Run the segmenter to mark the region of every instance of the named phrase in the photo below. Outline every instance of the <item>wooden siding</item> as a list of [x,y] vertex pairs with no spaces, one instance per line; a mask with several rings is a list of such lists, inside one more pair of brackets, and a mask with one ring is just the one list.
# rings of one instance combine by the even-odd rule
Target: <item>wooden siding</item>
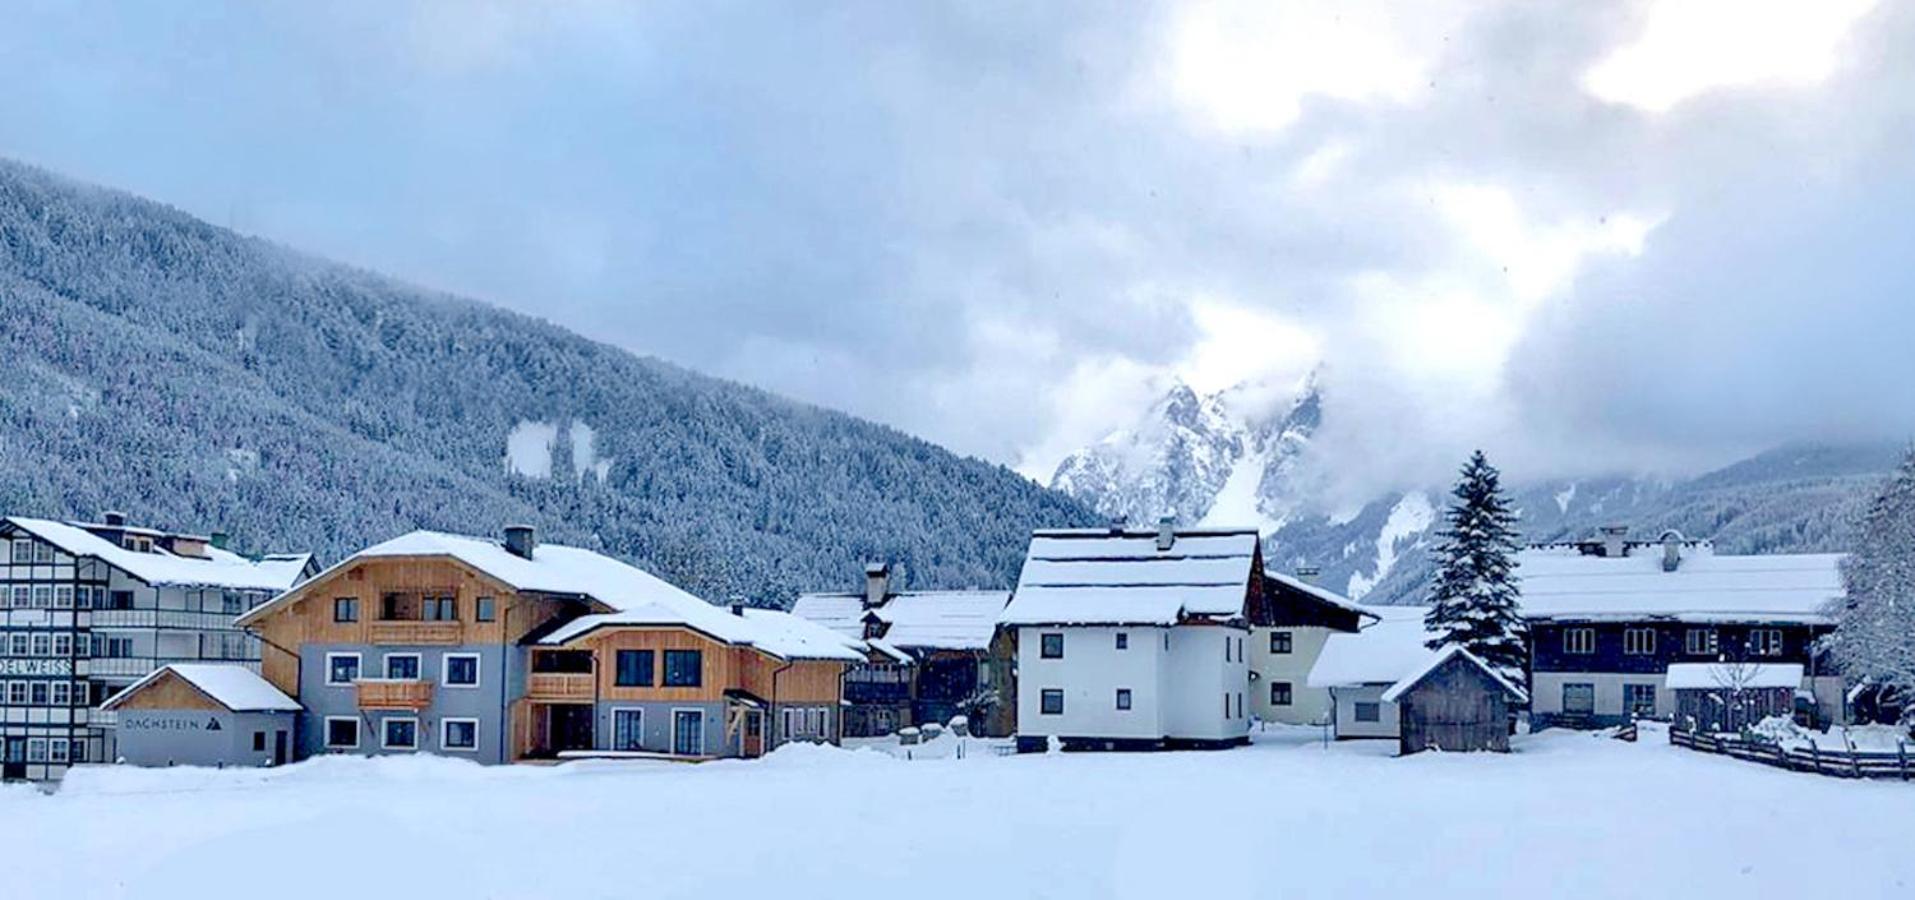
[[[786,662],[754,649],[723,643],[701,632],[681,627],[621,627],[603,629],[572,642],[568,647],[591,650],[595,659],[597,698],[604,701],[717,702],[728,689],[742,690],[774,702],[838,702],[844,662],[807,660]],[[616,684],[616,657],[619,650],[649,650],[654,653],[652,686],[620,686]],[[665,653],[669,650],[692,650],[701,653],[701,679],[697,687],[665,687]]]
[[225,707],[173,672],[168,670],[116,705],[115,710],[189,710],[224,711]]
[[594,697],[593,675],[586,673],[560,673],[534,672],[528,676],[526,698],[543,702],[591,702]]
[[423,710],[431,706],[433,695],[433,683],[428,681],[408,680],[375,680],[355,681],[357,706],[362,709],[398,709]]
[[1509,750],[1508,694],[1492,677],[1462,656],[1450,657],[1397,700],[1401,724],[1400,751],[1405,755],[1428,749],[1450,751]]
[[[512,644],[555,617],[582,610],[575,602],[518,593],[501,583],[447,557],[395,557],[365,560],[295,588],[291,601],[254,624],[251,629],[262,637],[262,676],[289,695],[298,696],[298,649],[305,644]],[[390,593],[412,596],[426,593],[456,597],[457,621],[378,621],[382,597]],[[334,599],[348,596],[358,600],[358,622],[334,622]],[[479,597],[494,597],[494,621],[483,622],[476,620]]]

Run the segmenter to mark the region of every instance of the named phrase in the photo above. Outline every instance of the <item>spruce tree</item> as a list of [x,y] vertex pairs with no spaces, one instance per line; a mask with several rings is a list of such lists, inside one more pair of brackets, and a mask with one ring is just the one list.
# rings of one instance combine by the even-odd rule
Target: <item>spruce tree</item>
[[1844,560],[1842,572],[1846,597],[1836,603],[1837,629],[1825,640],[1838,665],[1851,682],[1869,681],[1881,688],[1881,699],[1901,704],[1905,720],[1915,716],[1915,654],[1915,446],[1911,447],[1898,469],[1862,515],[1853,552]]
[[1459,644],[1514,681],[1521,683],[1526,660],[1527,630],[1520,612],[1514,555],[1521,547],[1515,516],[1500,486],[1500,475],[1479,449],[1469,458],[1451,495],[1455,498],[1445,514],[1446,527],[1436,550],[1437,568],[1425,626],[1434,636],[1427,644],[1432,650],[1448,644]]

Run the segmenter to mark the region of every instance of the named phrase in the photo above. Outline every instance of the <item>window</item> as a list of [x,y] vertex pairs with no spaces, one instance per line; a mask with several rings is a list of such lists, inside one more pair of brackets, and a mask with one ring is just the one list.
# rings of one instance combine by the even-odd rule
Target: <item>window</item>
[[1224,659],[1227,662],[1231,661],[1231,640],[1227,635],[1224,643],[1225,655]]
[[356,749],[359,745],[359,719],[350,717],[326,717],[325,722],[325,746],[329,749]]
[[477,747],[476,743],[478,720],[470,718],[447,718],[441,720],[441,748],[450,751],[476,751]]
[[29,683],[30,689],[30,697],[29,704],[37,706],[44,706],[49,704],[49,687],[47,682],[37,681]]
[[75,604],[78,609],[91,609],[94,605],[94,597],[101,589],[87,586],[80,586],[75,593]]
[[11,705],[19,706],[28,703],[28,696],[27,683],[22,681],[12,681],[7,684],[7,702]]
[[28,762],[45,762],[48,754],[48,745],[45,739],[36,738],[28,741]]
[[33,546],[34,563],[46,564],[55,562],[54,548],[51,544],[36,542]]
[[1656,644],[1656,632],[1654,628],[1646,627],[1631,627],[1624,630],[1624,653],[1631,655],[1654,655]]
[[1060,633],[1046,633],[1041,635],[1040,657],[1044,659],[1061,659],[1063,655],[1063,644],[1064,636]]
[[1127,632],[1117,632],[1115,635],[1115,649],[1120,650],[1126,650],[1128,647],[1128,636]]
[[129,637],[108,637],[105,642],[105,656],[111,658],[127,658],[132,656],[133,639]]
[[422,599],[422,618],[427,621],[458,621],[456,598],[449,596],[427,596]]
[[50,693],[50,705],[57,707],[68,707],[72,706],[71,687],[71,682],[58,681],[51,684]]
[[1223,696],[1223,714],[1226,719],[1232,718],[1231,709],[1231,696],[1227,691]]
[[1269,649],[1272,654],[1289,654],[1293,652],[1293,633],[1289,631],[1273,631],[1270,635],[1270,645]]
[[643,749],[643,709],[616,709],[613,713],[613,749],[619,751],[638,751]]
[[330,685],[350,685],[359,678],[361,662],[360,655],[356,653],[329,653],[326,658],[327,662],[327,676],[326,683]]
[[1783,638],[1781,629],[1754,629],[1750,632],[1749,643],[1749,651],[1752,655],[1761,656],[1780,656],[1783,652]]
[[51,585],[35,585],[32,589],[32,607],[42,609],[51,608],[53,594]]
[[1040,697],[1040,713],[1044,715],[1062,715],[1064,708],[1064,695],[1061,689],[1042,689]]
[[30,587],[25,585],[15,585],[12,590],[12,606],[16,608],[28,608],[31,603],[30,597],[31,591]]
[[407,717],[405,718],[388,718],[382,721],[382,747],[386,749],[418,749],[417,733],[418,723],[416,718]]
[[496,601],[494,597],[488,596],[481,596],[476,599],[476,620],[482,622],[490,622],[496,619]]
[[1376,702],[1355,702],[1353,710],[1354,721],[1358,722],[1375,723],[1380,721],[1380,704]]
[[346,623],[359,621],[359,606],[357,597],[335,597],[333,604],[333,621]]
[[385,678],[392,680],[415,680],[419,679],[420,661],[419,655],[415,653],[392,653],[384,656]]
[[255,752],[263,752],[266,748],[266,732],[262,731],[254,731],[252,737],[252,750]]
[[533,658],[533,671],[540,673],[586,674],[594,671],[592,654],[588,651],[575,651],[554,650],[550,651],[535,651]]
[[664,655],[664,685],[670,687],[699,687],[702,682],[702,651],[694,650],[665,650]]
[[73,587],[69,585],[57,585],[54,590],[53,607],[59,609],[68,609],[73,607]]
[[54,738],[49,743],[49,762],[62,765],[68,761],[69,741],[64,738]]
[[32,634],[32,656],[51,656],[51,636],[46,633]]
[[134,593],[129,590],[111,590],[109,594],[109,609],[127,610],[134,608]]
[[1565,629],[1563,633],[1564,643],[1564,653],[1569,654],[1582,655],[1593,654],[1595,650],[1595,632],[1593,628],[1583,627]]
[[455,687],[475,687],[479,685],[479,675],[480,657],[476,654],[454,654],[448,653],[443,658],[442,680],[445,685]]
[[15,632],[10,635],[10,656],[23,657],[28,655],[28,648],[29,636],[22,632]]
[[52,636],[52,655],[58,657],[69,657],[72,653],[72,642],[73,634],[62,632]]
[[824,739],[829,737],[829,726],[827,710],[821,707],[789,708],[782,710],[785,740],[801,740]]
[[30,563],[33,550],[33,541],[29,539],[15,539],[12,543],[11,561],[16,564]]
[[71,742],[70,749],[71,762],[76,763],[82,763],[86,761],[87,757],[86,746],[86,741],[82,739],[75,739]]
[[1293,704],[1293,688],[1290,682],[1272,682],[1270,686],[1270,704],[1277,706],[1288,706]]
[[1565,714],[1586,715],[1594,713],[1594,685],[1587,683],[1567,683],[1562,686],[1562,709]]
[[1704,628],[1692,628],[1687,630],[1685,637],[1685,649],[1688,655],[1715,655],[1718,650],[1718,635],[1714,629]]
[[1118,711],[1127,711],[1132,709],[1132,692],[1130,689],[1118,688],[1115,693],[1115,706]]
[[1652,716],[1656,714],[1656,686],[1652,684],[1624,684],[1624,708],[1631,715]]
[[654,650],[630,650],[622,649],[615,652],[615,685],[623,687],[650,686],[654,683]]

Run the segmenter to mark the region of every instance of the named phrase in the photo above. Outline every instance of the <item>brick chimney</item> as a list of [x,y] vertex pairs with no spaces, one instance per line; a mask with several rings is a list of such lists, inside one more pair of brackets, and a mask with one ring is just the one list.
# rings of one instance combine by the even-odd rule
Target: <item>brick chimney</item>
[[1306,584],[1315,585],[1321,573],[1320,567],[1313,565],[1298,565],[1295,570],[1296,578]]

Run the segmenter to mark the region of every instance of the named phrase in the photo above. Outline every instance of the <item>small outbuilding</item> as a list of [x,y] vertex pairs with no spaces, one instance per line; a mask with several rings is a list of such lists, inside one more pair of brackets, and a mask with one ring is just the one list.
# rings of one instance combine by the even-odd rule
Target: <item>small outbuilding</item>
[[1527,703],[1527,693],[1460,645],[1448,645],[1435,652],[1423,666],[1396,682],[1381,695],[1382,702],[1396,704],[1400,718],[1399,746],[1403,756],[1426,750],[1508,752],[1512,706]]
[[1735,732],[1770,716],[1793,716],[1796,695],[1803,684],[1804,666],[1796,663],[1713,662],[1672,664],[1668,666],[1665,685],[1676,697],[1676,727],[1707,733]]
[[290,761],[294,730],[301,705],[257,674],[241,665],[205,663],[166,665],[110,698],[101,708],[117,715],[117,756],[120,761],[139,766],[276,766]]

